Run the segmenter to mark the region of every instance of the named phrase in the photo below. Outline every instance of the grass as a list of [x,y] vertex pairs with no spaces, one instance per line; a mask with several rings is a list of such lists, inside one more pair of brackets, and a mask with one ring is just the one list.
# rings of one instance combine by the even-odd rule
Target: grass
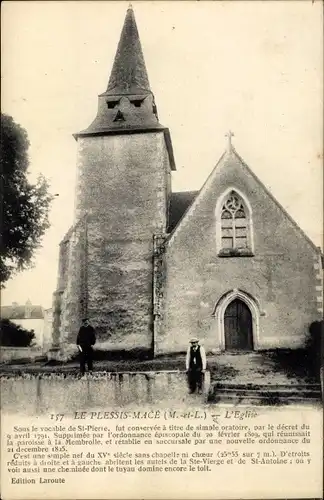
[[271,362],[273,370],[282,372],[289,378],[299,378],[308,383],[314,383],[318,382],[319,374],[319,366],[317,366],[317,361],[316,356],[312,355],[307,349],[298,349],[294,350],[290,349],[277,349],[272,351],[267,351],[267,359]]

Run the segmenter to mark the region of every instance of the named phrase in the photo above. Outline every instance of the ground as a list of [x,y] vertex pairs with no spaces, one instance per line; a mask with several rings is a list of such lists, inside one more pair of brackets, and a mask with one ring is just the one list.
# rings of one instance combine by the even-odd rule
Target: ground
[[[292,351],[269,351],[265,352],[227,353],[207,357],[207,367],[211,374],[211,380],[215,383],[222,383],[237,385],[281,385],[314,384],[319,382],[309,366],[309,362],[301,353]],[[95,361],[95,371],[142,371],[165,370],[185,370],[185,355],[163,356],[150,360],[139,361],[135,360],[113,360]],[[78,372],[78,360],[57,364],[50,362],[41,361],[33,364],[21,364],[1,365],[0,372],[46,373],[53,372],[74,373]]]
[[[253,405],[312,404],[320,404],[322,397],[319,373],[314,368],[313,358],[307,355],[305,351],[279,350],[259,352],[233,353],[228,352],[207,357],[207,368],[210,373],[210,386],[207,399],[208,404]],[[100,375],[106,372],[143,372],[173,370],[185,372],[185,355],[159,356],[152,360],[121,359],[97,360],[94,365],[95,371]],[[0,375],[13,374],[35,374],[36,378],[39,374],[62,374],[68,378],[73,378],[79,374],[79,365],[77,359],[66,363],[48,362],[44,359],[32,364],[27,362],[0,366]],[[102,359],[103,353],[97,352],[97,357]],[[187,397],[186,402],[196,402]]]

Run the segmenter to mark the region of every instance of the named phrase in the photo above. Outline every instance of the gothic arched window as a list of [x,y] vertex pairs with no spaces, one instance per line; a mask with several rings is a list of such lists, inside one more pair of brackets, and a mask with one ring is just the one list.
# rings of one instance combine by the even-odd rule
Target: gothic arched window
[[217,211],[217,232],[218,248],[220,255],[231,255],[233,254],[250,255],[252,251],[252,236],[251,213],[247,205],[239,194],[232,189],[223,200]]

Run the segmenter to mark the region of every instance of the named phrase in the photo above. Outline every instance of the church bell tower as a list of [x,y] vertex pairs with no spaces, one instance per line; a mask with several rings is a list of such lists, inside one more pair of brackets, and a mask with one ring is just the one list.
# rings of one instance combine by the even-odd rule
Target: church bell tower
[[144,350],[152,348],[153,322],[153,261],[154,239],[166,232],[168,208],[171,189],[171,170],[175,170],[173,154],[169,130],[160,124],[154,96],[151,90],[133,10],[130,6],[127,11],[109,81],[106,91],[99,96],[97,116],[89,127],[74,136],[78,143],[77,178],[75,209],[75,222],[86,219],[86,306],[84,310],[98,333],[97,343],[110,350]]

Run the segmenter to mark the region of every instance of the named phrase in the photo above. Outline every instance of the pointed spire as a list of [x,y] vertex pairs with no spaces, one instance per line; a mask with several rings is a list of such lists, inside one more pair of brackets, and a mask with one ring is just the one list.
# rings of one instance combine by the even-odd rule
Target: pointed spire
[[127,11],[117,50],[107,90],[105,94],[115,95],[126,94],[145,94],[151,92],[146,68],[133,9],[130,3]]
[[176,169],[174,159],[171,139],[169,130],[158,122],[159,121],[155,99],[150,87],[137,27],[131,3],[127,11],[118,46],[111,74],[106,92],[99,95],[98,110],[97,114],[90,126],[74,135],[75,139],[86,136],[116,134],[159,131],[164,133],[165,141],[169,156],[172,171]]

